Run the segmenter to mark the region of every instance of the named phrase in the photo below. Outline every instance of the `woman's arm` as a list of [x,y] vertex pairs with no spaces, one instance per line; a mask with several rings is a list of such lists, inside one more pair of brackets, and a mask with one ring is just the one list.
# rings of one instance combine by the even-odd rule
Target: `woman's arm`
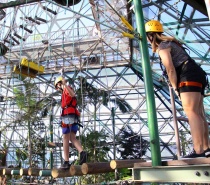
[[170,48],[166,48],[168,49],[163,49],[159,50],[159,55],[161,59],[164,66],[165,66],[168,77],[171,84],[174,90],[178,88],[177,85],[177,77],[175,68],[173,64],[170,52]]

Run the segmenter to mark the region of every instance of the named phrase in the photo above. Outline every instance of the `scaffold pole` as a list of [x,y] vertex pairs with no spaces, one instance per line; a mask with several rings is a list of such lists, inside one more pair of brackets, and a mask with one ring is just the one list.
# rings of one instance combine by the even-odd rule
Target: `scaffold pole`
[[135,11],[137,30],[140,34],[142,38],[139,42],[139,45],[142,56],[142,66],[144,79],[144,83],[146,94],[147,109],[148,119],[148,123],[150,139],[151,155],[152,161],[152,165],[155,166],[160,166],[161,164],[160,148],[159,139],[156,110],[155,105],[155,100],[153,86],[152,75],[149,56],[147,40],[146,39],[146,35],[144,23],[144,20],[141,2],[140,0],[133,0]]

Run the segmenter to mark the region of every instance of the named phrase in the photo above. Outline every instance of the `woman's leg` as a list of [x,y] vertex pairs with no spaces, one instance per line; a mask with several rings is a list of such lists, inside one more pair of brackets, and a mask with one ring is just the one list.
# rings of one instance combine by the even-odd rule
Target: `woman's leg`
[[204,141],[203,143],[204,129],[204,124],[202,116],[200,114],[202,108],[199,102],[203,101],[202,100],[202,96],[200,92],[183,92],[180,94],[181,98],[182,104],[184,111],[188,118],[191,130],[192,139],[193,141],[194,149],[197,154],[203,153],[204,149],[203,148]]
[[200,110],[200,114],[202,118],[204,126],[203,142],[203,149],[205,150],[209,148],[209,136],[208,123],[207,123],[204,109],[203,100],[203,95],[201,98],[200,105],[201,109]]
[[66,134],[63,134],[63,149],[64,159],[65,161],[69,161],[69,145],[70,137],[70,133]]

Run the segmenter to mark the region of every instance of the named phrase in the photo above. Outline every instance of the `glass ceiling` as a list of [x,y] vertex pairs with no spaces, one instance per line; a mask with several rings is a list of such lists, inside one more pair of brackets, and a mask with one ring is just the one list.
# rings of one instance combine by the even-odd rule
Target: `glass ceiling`
[[[105,130],[111,143],[113,139],[111,108],[115,108],[115,131],[117,136],[125,126],[130,126],[134,132],[149,141],[149,137],[144,80],[141,64],[141,53],[138,40],[133,40],[127,37],[123,37],[123,32],[130,33],[126,26],[122,23],[119,15],[125,17],[132,26],[136,29],[135,14],[132,2],[124,0],[119,1],[103,0],[82,0],[74,6],[69,7],[56,4],[54,1],[15,1],[21,3],[17,5],[13,1],[1,0],[0,39],[9,49],[6,55],[1,57],[0,64],[0,94],[1,98],[0,107],[0,124],[1,136],[0,144],[6,143],[9,148],[8,164],[15,164],[15,149],[23,147],[19,141],[27,138],[28,126],[25,118],[27,113],[19,108],[15,98],[14,89],[18,89],[27,95],[26,83],[31,83],[30,91],[33,91],[33,98],[37,101],[49,100],[43,106],[51,106],[52,116],[49,112],[45,118],[40,116],[41,109],[35,111],[31,117],[32,127],[39,136],[49,138],[50,123],[53,122],[54,136],[53,142],[59,142],[61,137],[59,122],[60,109],[58,104],[52,106],[52,102],[60,102],[60,95],[56,93],[53,83],[56,77],[60,75],[60,70],[64,69],[64,75],[75,89],[86,89],[80,81],[84,77],[87,82],[100,91],[105,91],[108,95],[109,100],[115,100],[119,99],[128,102],[132,109],[126,113],[122,113],[116,103],[105,106],[99,96],[97,100],[99,102],[94,106],[93,99],[87,97],[89,92],[80,91],[82,95],[81,118],[84,127],[79,132],[84,135],[94,130]],[[142,1],[143,10],[145,22],[151,19],[160,20],[164,27],[165,33],[175,37],[184,43],[193,59],[204,68],[209,75],[210,71],[210,22],[206,11],[202,12],[180,0],[159,0],[155,1]],[[170,99],[170,94],[166,83],[162,79],[162,73],[159,63],[159,58],[151,52],[150,46],[148,46],[154,85],[156,107],[162,159],[168,158],[173,159],[177,153],[174,132],[173,116]],[[14,65],[19,66],[22,58],[26,58],[40,66],[44,66],[45,71],[34,78],[23,78],[14,72]],[[191,143],[188,124],[180,102],[176,99],[175,105],[177,110],[178,127],[186,136],[187,140]],[[55,150],[56,165],[60,165],[61,157],[59,153],[59,148]],[[209,122],[209,97],[205,97],[205,108]],[[150,147],[144,157],[150,160]],[[49,158],[50,149],[47,149],[46,161]]]

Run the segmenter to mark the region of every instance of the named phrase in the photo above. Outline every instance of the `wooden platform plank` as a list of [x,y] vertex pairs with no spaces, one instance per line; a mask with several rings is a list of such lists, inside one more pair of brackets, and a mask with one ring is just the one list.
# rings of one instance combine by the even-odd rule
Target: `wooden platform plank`
[[145,162],[145,160],[141,159],[131,159],[129,160],[111,160],[110,165],[111,168],[113,169],[128,168],[132,168],[134,167],[134,163],[138,163]]
[[[205,164],[206,165],[210,165],[210,158],[194,158],[192,159],[185,159],[179,160],[163,161],[161,162],[162,166],[180,166],[197,165],[201,165]],[[140,163],[136,163],[134,164],[134,168],[148,167],[152,167],[152,162],[142,162]]]
[[113,170],[110,166],[110,162],[100,162],[98,163],[86,163],[82,164],[81,170],[84,175],[87,174],[92,174],[103,173],[114,172],[114,168]]

